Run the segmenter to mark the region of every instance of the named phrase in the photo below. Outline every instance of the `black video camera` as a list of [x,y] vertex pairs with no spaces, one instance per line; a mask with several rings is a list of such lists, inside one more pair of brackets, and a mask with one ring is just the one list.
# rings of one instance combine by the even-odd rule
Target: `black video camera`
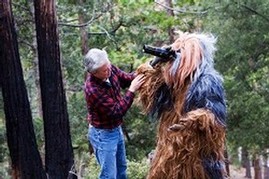
[[176,57],[177,56],[175,51],[173,50],[172,49],[170,46],[165,48],[155,47],[148,45],[144,45],[143,48],[144,53],[146,53],[156,56],[156,58],[150,62],[151,67],[152,66],[155,66],[157,63],[162,62],[166,62],[172,60],[174,60]]

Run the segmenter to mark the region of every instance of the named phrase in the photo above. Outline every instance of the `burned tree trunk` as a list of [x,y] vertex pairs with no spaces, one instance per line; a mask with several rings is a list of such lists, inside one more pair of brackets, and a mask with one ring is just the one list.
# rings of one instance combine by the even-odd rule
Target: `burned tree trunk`
[[46,178],[45,172],[42,166],[42,162],[38,151],[33,127],[31,111],[25,84],[23,77],[22,69],[19,55],[17,38],[15,30],[10,0],[2,0],[0,3],[0,68],[1,83],[4,103],[4,108],[6,121],[7,141],[10,153],[12,169],[12,178],[27,178],[31,179],[38,178]]
[[35,16],[37,36],[39,64],[40,80],[43,115],[44,122],[45,144],[45,159],[46,171],[50,178],[65,179],[68,177],[69,172],[74,165],[73,152],[71,141],[70,131],[67,108],[65,92],[63,88],[61,65],[58,33],[56,16],[55,1],[53,0],[34,0],[35,12]]

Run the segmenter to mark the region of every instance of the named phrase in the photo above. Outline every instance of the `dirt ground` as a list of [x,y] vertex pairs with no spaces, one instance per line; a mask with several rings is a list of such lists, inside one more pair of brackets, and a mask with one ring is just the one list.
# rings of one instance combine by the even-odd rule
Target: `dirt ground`
[[245,176],[245,169],[243,168],[239,168],[232,165],[230,165],[230,179],[246,179]]

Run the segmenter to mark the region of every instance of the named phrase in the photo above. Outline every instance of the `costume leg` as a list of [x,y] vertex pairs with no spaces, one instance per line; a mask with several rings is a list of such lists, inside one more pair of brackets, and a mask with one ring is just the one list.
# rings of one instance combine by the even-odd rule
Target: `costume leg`
[[224,179],[224,175],[225,167],[224,169],[225,165],[224,167],[225,164],[219,161],[215,161],[205,160],[203,161],[203,165],[207,173],[209,178],[212,179]]

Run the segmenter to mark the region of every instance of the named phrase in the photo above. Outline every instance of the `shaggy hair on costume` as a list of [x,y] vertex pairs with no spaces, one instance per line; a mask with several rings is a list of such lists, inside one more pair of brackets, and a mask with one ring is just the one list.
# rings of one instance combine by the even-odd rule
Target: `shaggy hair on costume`
[[137,74],[145,74],[146,80],[139,91],[139,99],[146,113],[154,120],[158,120],[158,127],[156,151],[147,179],[162,179],[166,178],[173,179],[208,179],[223,178],[223,172],[224,168],[223,164],[224,156],[223,158],[226,123],[226,106],[222,78],[214,68],[213,63],[213,57],[215,50],[215,46],[216,38],[212,35],[192,33],[194,34],[183,33],[174,43],[170,45],[174,51],[179,52],[177,58],[156,64],[153,68],[147,63],[141,65],[137,70]]

